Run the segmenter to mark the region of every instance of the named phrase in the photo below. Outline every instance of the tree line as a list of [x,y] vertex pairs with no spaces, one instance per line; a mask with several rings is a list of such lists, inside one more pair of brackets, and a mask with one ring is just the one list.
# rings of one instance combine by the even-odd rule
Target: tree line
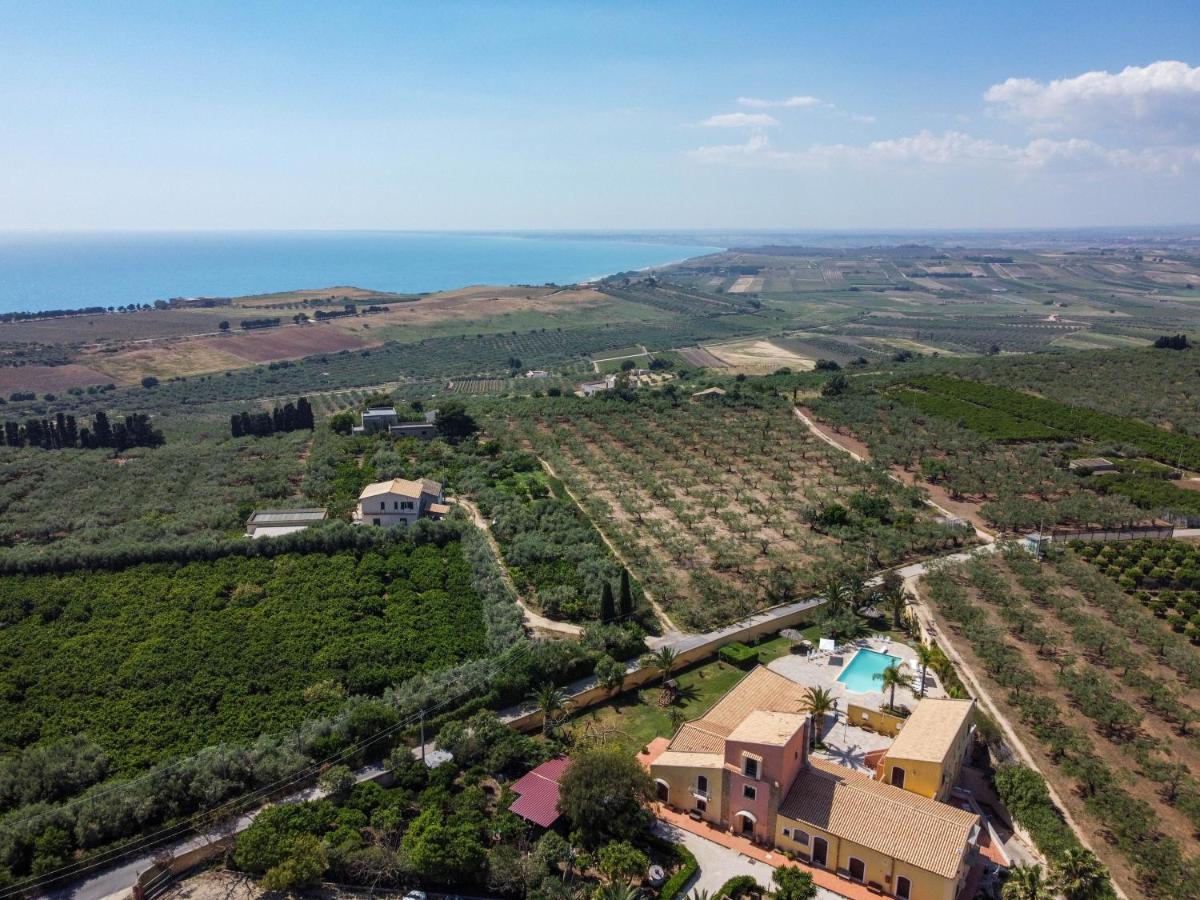
[[92,418],[91,427],[80,425],[74,416],[60,412],[53,418],[31,418],[22,422],[5,420],[0,431],[0,444],[15,447],[31,446],[49,450],[111,448],[121,451],[137,446],[157,447],[166,442],[163,433],[151,426],[149,416],[142,413],[131,414],[116,422],[111,422],[107,414],[101,410]]
[[301,397],[296,403],[288,402],[282,406],[275,406],[271,411],[253,414],[245,411],[230,416],[231,432],[233,437],[252,436],[261,437],[280,432],[288,432],[305,429],[312,430],[315,422],[312,407],[305,397]]

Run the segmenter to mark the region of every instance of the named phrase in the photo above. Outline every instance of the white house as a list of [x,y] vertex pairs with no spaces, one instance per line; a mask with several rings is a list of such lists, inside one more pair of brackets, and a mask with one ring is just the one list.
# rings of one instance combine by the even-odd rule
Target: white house
[[360,524],[386,527],[402,524],[411,524],[421,517],[441,518],[449,512],[449,507],[445,504],[442,484],[428,479],[415,480],[393,479],[388,481],[370,484],[362,490],[354,517],[355,524]]
[[371,407],[361,414],[361,424],[353,428],[353,433],[364,433],[368,434],[386,430],[390,427],[399,423],[399,417],[395,407]]

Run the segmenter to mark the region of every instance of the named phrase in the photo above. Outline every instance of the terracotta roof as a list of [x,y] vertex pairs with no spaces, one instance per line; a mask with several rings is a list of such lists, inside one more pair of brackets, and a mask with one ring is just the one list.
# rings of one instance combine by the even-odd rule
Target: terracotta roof
[[812,826],[945,878],[954,878],[957,874],[965,852],[979,821],[977,815],[873,780],[868,776],[820,759],[812,758],[793,783],[778,812],[781,816]]
[[542,827],[550,827],[560,816],[558,805],[560,794],[560,780],[570,766],[570,760],[564,756],[547,762],[532,770],[512,785],[512,790],[520,796],[510,805],[509,810],[522,817]]
[[724,754],[724,730],[716,731],[704,727],[706,723],[702,721],[684,724],[669,745],[669,749],[674,751]]
[[797,713],[802,712],[808,689],[763,666],[758,666],[740,681],[700,719],[710,728],[714,725],[723,726],[731,732],[750,713],[757,710]]
[[887,757],[892,758],[942,763],[950,751],[957,735],[970,716],[975,702],[968,699],[951,699],[925,698],[919,702],[915,710],[905,722],[898,736],[888,750]]
[[435,515],[448,515],[450,511],[450,507],[448,504],[440,503],[430,503],[428,509],[428,513]]
[[763,666],[759,666],[746,675],[700,718],[684,724],[671,741],[668,750],[689,753],[724,753],[725,739],[755,713],[783,713],[800,714],[807,694],[807,689]]
[[781,746],[786,744],[803,726],[807,716],[797,713],[775,712],[756,710],[747,715],[742,721],[728,736],[728,740],[757,744]]
[[396,478],[386,481],[369,484],[362,491],[359,496],[363,499],[382,494],[395,494],[417,500],[423,492],[436,496],[441,493],[441,485],[429,479],[423,479],[419,481]]
[[690,752],[667,750],[653,760],[652,766],[673,766],[689,768],[722,768],[724,761],[723,752],[710,753],[704,752]]

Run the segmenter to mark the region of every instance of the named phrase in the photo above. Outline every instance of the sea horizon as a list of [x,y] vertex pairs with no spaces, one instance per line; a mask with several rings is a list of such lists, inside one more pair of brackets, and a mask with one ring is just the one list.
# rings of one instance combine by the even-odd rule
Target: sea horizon
[[0,313],[37,312],[93,307],[118,307],[183,297],[227,297],[342,286],[401,293],[426,293],[481,284],[583,283],[619,272],[645,269],[719,251],[722,245],[655,240],[651,234],[612,233],[495,231],[299,230],[247,231],[0,231]]

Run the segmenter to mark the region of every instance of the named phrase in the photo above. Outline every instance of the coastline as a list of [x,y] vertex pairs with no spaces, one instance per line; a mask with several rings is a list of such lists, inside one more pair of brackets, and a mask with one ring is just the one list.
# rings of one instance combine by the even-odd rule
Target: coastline
[[241,235],[46,235],[33,240],[0,240],[0,313],[14,321],[106,313],[172,299],[199,298],[226,299],[314,289],[280,288],[284,285],[366,285],[382,293],[425,294],[456,290],[475,285],[592,284],[620,271],[648,271],[721,250],[716,246],[629,240],[627,236],[608,238],[580,236],[537,237],[451,233],[439,234],[294,233]]

